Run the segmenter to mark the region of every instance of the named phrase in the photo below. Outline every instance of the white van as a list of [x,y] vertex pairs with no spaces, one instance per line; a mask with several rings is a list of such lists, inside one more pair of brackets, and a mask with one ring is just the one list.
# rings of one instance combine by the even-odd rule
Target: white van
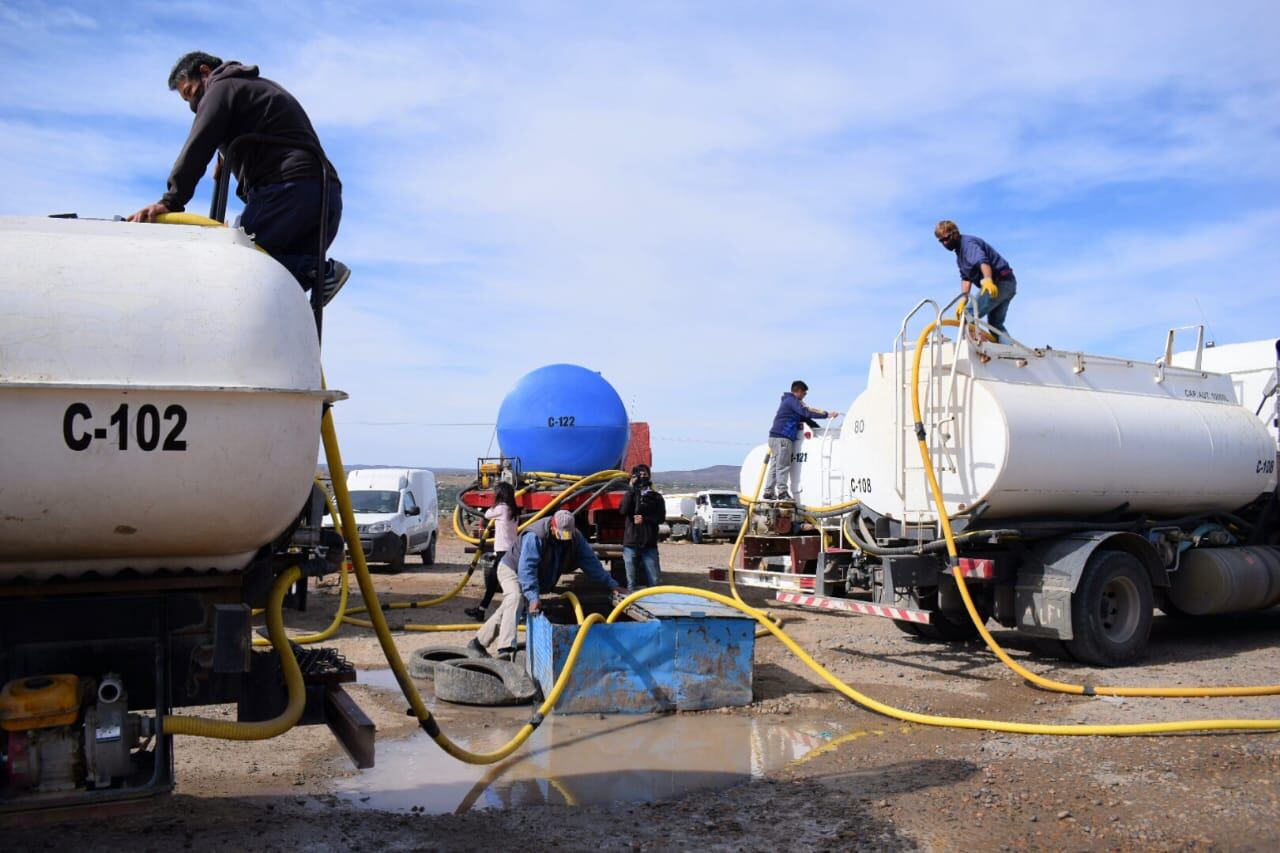
[[436,483],[433,472],[423,469],[389,468],[355,469],[348,474],[347,481],[359,536],[368,562],[387,563],[394,571],[403,568],[406,553],[419,554],[424,565],[434,564],[435,558],[439,515]]

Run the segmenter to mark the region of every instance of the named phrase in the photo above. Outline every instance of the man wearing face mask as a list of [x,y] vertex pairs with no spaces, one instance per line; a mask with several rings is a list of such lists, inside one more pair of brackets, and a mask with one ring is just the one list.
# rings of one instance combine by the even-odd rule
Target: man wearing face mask
[[997,341],[1008,336],[1005,320],[1009,305],[1016,292],[1017,282],[1010,264],[992,247],[980,238],[961,234],[956,224],[949,220],[941,220],[935,228],[935,236],[944,248],[955,253],[964,295],[956,311],[957,320],[963,315],[970,302],[969,295],[972,284],[978,283],[981,291],[969,310],[971,316],[985,318]]
[[[240,144],[230,161],[223,162],[233,141],[244,134],[261,134],[311,145],[322,151],[317,134],[299,102],[280,85],[259,75],[258,67],[224,60],[201,51],[183,55],[171,70],[167,84],[185,100],[195,115],[189,136],[176,161],[161,200],[132,214],[129,221],[151,222],[164,213],[183,211],[216,151],[219,155],[214,177],[223,167],[231,168],[237,179],[237,194],[246,205],[239,224],[264,249],[291,272],[306,291],[311,288],[321,227],[320,219],[323,167],[329,168],[329,192],[324,236],[326,249],[337,234],[342,210],[341,184],[331,164],[317,159],[310,151],[273,144]],[[325,270],[325,302],[345,283],[350,271],[338,262],[329,260]]]
[[623,555],[628,587],[635,589],[658,585],[660,581],[660,564],[658,550],[658,528],[666,519],[665,499],[652,487],[651,474],[648,466],[642,463],[632,468],[628,492],[622,498],[619,511],[624,517]]

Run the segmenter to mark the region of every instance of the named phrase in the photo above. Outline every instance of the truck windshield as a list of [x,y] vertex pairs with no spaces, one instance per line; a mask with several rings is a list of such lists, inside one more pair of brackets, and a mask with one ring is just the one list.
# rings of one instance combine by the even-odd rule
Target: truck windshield
[[363,490],[350,492],[353,513],[395,513],[398,509],[400,495],[398,491]]
[[717,508],[741,508],[737,495],[728,493],[722,493],[720,494],[711,494],[710,499],[712,507]]

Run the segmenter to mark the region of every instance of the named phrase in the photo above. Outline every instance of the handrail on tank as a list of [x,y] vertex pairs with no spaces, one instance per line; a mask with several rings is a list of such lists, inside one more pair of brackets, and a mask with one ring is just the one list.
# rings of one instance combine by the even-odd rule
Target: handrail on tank
[[[328,200],[331,166],[321,147],[312,143],[263,134],[250,133],[237,136],[227,147],[225,163],[233,163],[233,156],[243,144],[263,144],[302,150],[316,158],[320,165],[321,175],[321,195],[319,217],[320,221],[315,279],[309,294],[309,300],[315,320],[318,340],[322,333],[324,272],[326,264],[326,241],[328,213]],[[229,198],[230,167],[223,168],[216,182],[210,210],[210,218],[226,223],[226,208]]]

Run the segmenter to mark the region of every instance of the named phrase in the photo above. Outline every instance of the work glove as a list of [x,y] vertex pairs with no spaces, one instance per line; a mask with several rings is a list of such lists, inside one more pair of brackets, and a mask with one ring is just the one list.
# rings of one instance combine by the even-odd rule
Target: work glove
[[983,280],[980,285],[981,292],[992,299],[998,298],[999,294],[998,288],[992,279],[988,278]]
[[967,298],[961,298],[957,306],[955,314],[957,321],[962,321],[967,304]]

